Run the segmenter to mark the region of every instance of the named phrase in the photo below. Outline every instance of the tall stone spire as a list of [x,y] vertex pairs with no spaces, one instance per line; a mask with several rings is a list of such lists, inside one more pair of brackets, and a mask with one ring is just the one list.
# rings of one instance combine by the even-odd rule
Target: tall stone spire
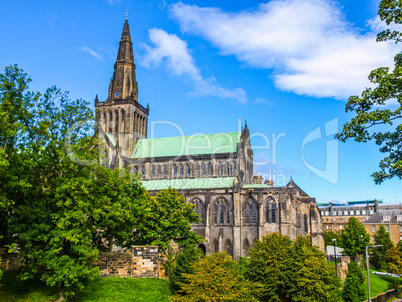
[[123,31],[121,36],[117,58],[114,67],[113,77],[110,82],[109,91],[107,101],[116,101],[114,102],[123,101],[133,101],[138,102],[138,88],[135,71],[136,67],[134,60],[131,36],[127,19],[124,24]]

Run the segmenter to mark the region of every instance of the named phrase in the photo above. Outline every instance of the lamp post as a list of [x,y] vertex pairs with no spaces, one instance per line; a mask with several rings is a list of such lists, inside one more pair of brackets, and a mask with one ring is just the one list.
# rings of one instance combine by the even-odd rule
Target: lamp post
[[368,301],[371,302],[370,290],[370,286],[369,271],[369,262],[368,258],[369,260],[368,251],[368,247],[380,247],[384,245],[368,245],[370,246],[366,246],[366,262],[367,276],[368,292]]
[[335,263],[335,270],[337,273],[337,266],[336,251],[336,238],[332,239],[332,240],[334,243],[334,249]]

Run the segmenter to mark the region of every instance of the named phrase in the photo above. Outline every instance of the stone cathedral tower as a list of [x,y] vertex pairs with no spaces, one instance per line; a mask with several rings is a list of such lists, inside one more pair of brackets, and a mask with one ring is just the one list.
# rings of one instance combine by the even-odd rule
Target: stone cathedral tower
[[106,101],[100,102],[97,95],[95,101],[95,106],[97,114],[97,123],[100,136],[105,138],[106,144],[107,161],[106,165],[110,167],[123,167],[120,157],[131,157],[138,140],[147,138],[147,124],[149,112],[149,106],[146,108],[139,104],[138,99],[138,87],[136,79],[136,64],[135,66],[131,37],[127,19],[124,24],[123,31],[121,37],[116,61],[114,65],[114,69],[113,76],[110,81],[108,96]]

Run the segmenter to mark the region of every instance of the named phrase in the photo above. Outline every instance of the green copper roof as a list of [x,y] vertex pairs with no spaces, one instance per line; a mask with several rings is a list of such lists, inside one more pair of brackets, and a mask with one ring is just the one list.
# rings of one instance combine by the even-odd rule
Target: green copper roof
[[272,187],[272,186],[265,184],[247,184],[243,185],[244,190],[245,189],[256,188],[267,188]]
[[109,140],[113,145],[114,146],[116,146],[116,143],[113,136],[112,135],[105,132],[105,133]]
[[163,138],[147,139],[140,139],[137,144],[131,158],[163,157],[168,156],[183,156],[207,154],[228,153],[233,153],[237,151],[237,145],[240,141],[241,132],[236,132],[232,133],[224,133],[195,135]]
[[160,179],[156,180],[142,181],[143,186],[148,190],[160,190],[165,189],[170,187],[176,189],[197,189],[220,188],[227,188],[232,187],[235,177],[222,177],[220,178],[203,178],[181,179]]

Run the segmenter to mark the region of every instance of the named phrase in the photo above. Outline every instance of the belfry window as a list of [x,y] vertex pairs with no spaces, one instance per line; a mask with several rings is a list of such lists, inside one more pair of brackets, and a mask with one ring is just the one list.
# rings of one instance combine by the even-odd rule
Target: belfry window
[[142,166],[142,178],[145,178],[145,166]]
[[235,175],[236,173],[236,166],[235,161],[232,165],[232,175]]
[[209,163],[208,168],[208,174],[211,175],[212,175],[212,165],[213,164]]
[[174,165],[173,170],[173,177],[176,178],[177,176],[177,167],[178,166]]
[[161,168],[162,167],[158,166],[158,178],[161,178]]
[[199,177],[200,175],[200,168],[198,162],[196,165],[196,177]]
[[221,162],[219,165],[219,176],[222,176],[223,172],[223,166]]
[[115,97],[118,97],[119,95],[119,91],[116,91],[115,93]]
[[152,166],[152,178],[155,178],[155,166]]
[[183,167],[184,166],[180,165],[180,176],[182,179],[183,175]]
[[228,176],[229,174],[229,163],[226,163],[225,168],[225,175]]
[[115,132],[118,133],[119,131],[119,114],[117,110],[115,113]]
[[204,162],[202,165],[202,171],[203,169],[202,173],[203,171],[203,176],[207,175],[206,174],[206,167]]
[[187,163],[186,168],[186,177],[190,177],[190,167]]
[[168,167],[164,166],[164,178],[167,178],[167,168]]

